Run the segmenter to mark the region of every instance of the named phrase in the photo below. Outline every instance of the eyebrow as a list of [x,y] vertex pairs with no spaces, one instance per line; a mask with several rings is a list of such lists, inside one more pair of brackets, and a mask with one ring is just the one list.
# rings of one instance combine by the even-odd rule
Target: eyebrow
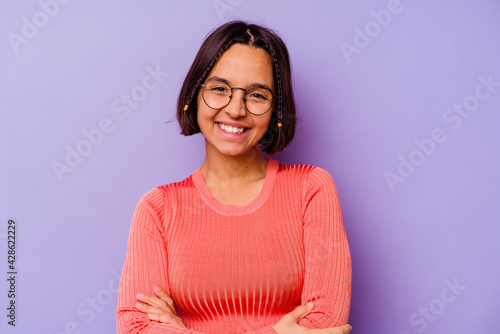
[[[207,82],[213,80],[221,81],[222,82],[230,86],[231,86],[228,80],[217,76],[212,76],[206,80]],[[252,87],[266,88],[272,92],[274,91],[268,85],[260,83],[253,83],[249,85],[249,88]]]

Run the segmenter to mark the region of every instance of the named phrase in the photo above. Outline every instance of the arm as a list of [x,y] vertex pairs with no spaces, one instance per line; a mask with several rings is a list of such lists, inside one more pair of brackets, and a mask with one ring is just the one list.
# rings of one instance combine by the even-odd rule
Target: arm
[[[246,334],[266,333],[289,334],[349,334],[352,328],[349,324],[340,327],[320,329],[308,329],[299,325],[298,324],[299,320],[312,311],[313,302],[308,302],[307,305],[300,305],[291,312],[283,316],[271,329],[267,327],[251,332],[246,332]],[[155,296],[144,296],[143,300],[148,310],[147,312],[153,312],[153,319],[163,323],[171,324],[174,323],[178,324],[175,319],[177,317],[173,307],[173,300],[162,289],[158,288],[155,291],[157,295]],[[182,322],[178,325],[185,328]]]
[[[137,310],[135,306],[137,301],[136,296],[139,293],[153,294],[153,289],[155,285],[162,287],[170,296],[170,288],[168,283],[167,262],[168,256],[165,243],[162,237],[164,216],[164,194],[160,189],[155,188],[142,197],[137,206],[133,217],[129,237],[126,257],[120,281],[117,311],[116,309],[118,334],[166,334],[170,333],[189,334],[203,334],[191,329],[181,328],[171,324],[150,320],[147,314]],[[277,334],[270,326],[254,332],[261,334]]]
[[339,326],[347,324],[350,305],[352,272],[350,252],[343,224],[339,200],[333,180],[328,172],[322,168],[316,167],[311,173],[305,190],[304,203],[304,218],[305,277],[301,300],[301,305],[310,301],[314,302],[314,310],[298,322],[299,325],[309,328],[323,328]]
[[117,328],[119,334],[129,334],[142,333],[146,334],[175,333],[198,333],[191,330],[185,330],[173,325],[160,323],[150,320],[146,314],[137,310],[135,306],[137,301],[136,296],[138,292],[151,293],[155,285],[159,285],[169,292],[167,273],[167,253],[161,231],[163,227],[161,223],[164,217],[164,195],[160,189],[155,188],[143,196],[140,200],[133,215],[128,242],[127,253],[120,281],[118,298],[117,315]]

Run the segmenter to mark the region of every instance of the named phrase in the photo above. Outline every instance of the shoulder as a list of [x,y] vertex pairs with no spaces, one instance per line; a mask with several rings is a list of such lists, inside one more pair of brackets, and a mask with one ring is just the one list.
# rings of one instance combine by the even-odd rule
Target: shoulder
[[279,167],[278,170],[278,183],[281,185],[287,185],[291,191],[296,191],[300,192],[302,199],[306,201],[320,191],[329,193],[336,198],[337,194],[335,184],[331,175],[326,169],[312,164],[287,164],[278,162]]
[[145,193],[140,199],[138,205],[143,207],[147,209],[153,213],[161,214],[165,209],[165,204],[176,202],[176,197],[184,192],[188,188],[193,188],[192,175],[181,181],[174,182],[155,187]]
[[143,194],[139,201],[139,205],[146,207],[150,209],[159,207],[164,201],[165,196],[165,192],[160,188],[162,187],[156,187]]
[[278,175],[283,178],[292,179],[297,179],[302,181],[307,184],[311,183],[322,183],[326,184],[334,182],[331,175],[326,169],[315,165],[309,164],[286,164],[278,161]]

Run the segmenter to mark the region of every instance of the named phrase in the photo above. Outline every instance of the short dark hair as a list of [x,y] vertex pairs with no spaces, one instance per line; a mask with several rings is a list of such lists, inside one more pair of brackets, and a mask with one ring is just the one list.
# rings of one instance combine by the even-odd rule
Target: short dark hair
[[[273,30],[241,21],[231,21],[220,26],[208,35],[199,50],[183,83],[177,102],[177,119],[181,128],[181,134],[192,135],[201,132],[197,120],[197,103],[195,98],[199,91],[199,86],[204,80],[222,54],[231,46],[235,44],[242,44],[263,49],[268,52],[272,60],[275,85],[277,87],[276,102],[273,107],[270,125],[266,133],[259,142],[261,150],[269,154],[281,151],[292,141],[295,133],[296,115],[291,76],[291,69],[288,51],[282,39]],[[282,123],[281,127],[277,126],[278,122]]]

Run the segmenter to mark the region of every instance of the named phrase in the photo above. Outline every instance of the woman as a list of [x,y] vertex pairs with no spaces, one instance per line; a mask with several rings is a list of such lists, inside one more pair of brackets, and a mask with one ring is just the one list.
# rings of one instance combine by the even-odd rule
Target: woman
[[185,180],[155,188],[142,197],[135,211],[130,232],[127,254],[121,278],[117,312],[118,333],[350,333],[348,320],[351,291],[351,260],[337,195],[332,178],[324,169],[309,165],[287,165],[265,156],[283,150],[292,139],[295,129],[295,110],[288,53],[283,41],[268,29],[236,21],[221,26],[208,36],[201,47],[185,80],[179,96],[177,117],[184,136],[200,132],[205,136],[206,156],[202,165]]

